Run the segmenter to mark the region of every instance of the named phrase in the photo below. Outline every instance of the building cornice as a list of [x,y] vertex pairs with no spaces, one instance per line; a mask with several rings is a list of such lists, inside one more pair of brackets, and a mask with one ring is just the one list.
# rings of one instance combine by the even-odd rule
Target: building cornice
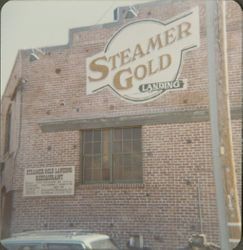
[[[111,117],[93,118],[65,119],[40,121],[38,123],[43,133],[44,132],[74,131],[77,130],[88,129],[116,127],[133,126],[151,125],[162,124],[184,123],[205,122],[209,122],[209,111],[206,109],[189,110],[150,113],[146,114],[135,115],[119,116]],[[231,109],[231,118],[234,120],[241,119],[242,115],[242,111],[241,107],[236,107]]]

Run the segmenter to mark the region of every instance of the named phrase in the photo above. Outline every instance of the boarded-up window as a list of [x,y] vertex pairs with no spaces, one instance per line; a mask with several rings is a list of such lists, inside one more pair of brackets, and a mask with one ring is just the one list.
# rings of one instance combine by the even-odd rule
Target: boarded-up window
[[130,127],[127,128],[99,129],[83,130],[82,157],[83,179],[83,183],[112,182],[142,182],[142,155],[141,132],[141,127]]
[[12,198],[13,194],[12,191],[6,192],[5,186],[1,192],[1,210],[0,208],[1,216],[0,216],[2,227],[1,229],[1,233],[0,237],[2,238],[6,238],[10,236],[10,228],[11,220],[12,202]]

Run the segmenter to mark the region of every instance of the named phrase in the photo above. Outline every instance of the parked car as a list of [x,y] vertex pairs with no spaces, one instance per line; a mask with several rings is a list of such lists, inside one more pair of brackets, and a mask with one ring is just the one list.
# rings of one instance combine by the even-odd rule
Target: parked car
[[103,234],[89,233],[83,231],[65,230],[47,230],[45,231],[35,231],[15,234],[10,238],[5,239],[1,240],[1,250],[63,250],[97,250],[101,249],[110,250],[117,250],[119,249],[111,239],[108,235]]

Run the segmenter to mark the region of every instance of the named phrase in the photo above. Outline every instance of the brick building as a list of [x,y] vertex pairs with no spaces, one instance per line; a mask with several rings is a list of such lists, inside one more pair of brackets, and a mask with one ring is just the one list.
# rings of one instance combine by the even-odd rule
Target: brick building
[[[114,13],[115,21],[107,24],[71,29],[69,33],[69,41],[67,45],[43,48],[39,50],[20,50],[2,99],[1,176],[1,190],[2,212],[1,228],[3,236],[13,233],[27,230],[84,228],[111,235],[123,249],[131,236],[138,235],[143,237],[144,245],[156,249],[178,249],[186,244],[187,239],[195,232],[206,233],[208,241],[219,242],[219,235],[212,161],[211,130],[209,116],[206,16],[206,1],[192,0],[183,1],[159,1],[138,5],[132,10],[127,7],[117,8]],[[130,84],[114,83],[120,91],[114,91],[114,87],[104,86],[97,92],[97,82],[92,83],[90,79],[101,79],[100,74],[90,74],[91,68],[105,75],[108,68],[91,60],[100,53],[123,45],[118,42],[121,35],[137,29],[142,33],[143,25],[147,25],[146,20],[160,20],[166,36],[161,49],[176,54],[174,31],[178,28],[177,43],[186,42],[187,36],[192,33],[191,26],[180,26],[180,20],[190,17],[190,11],[198,7],[200,44],[183,55],[180,50],[180,67],[175,79],[186,79],[186,87],[176,87],[172,90],[160,91],[160,95],[147,91],[136,104],[135,95],[124,94]],[[242,13],[239,6],[234,1],[227,1],[227,33],[231,115],[234,155],[237,172],[238,186],[240,185],[241,147],[241,58],[242,50],[240,38]],[[147,56],[140,45],[133,44],[135,48],[132,59],[128,61],[130,49],[109,58],[110,70],[115,71],[118,66],[134,65]],[[133,68],[134,79],[143,81],[146,73],[156,75],[151,62],[147,67]],[[68,180],[57,181],[52,173],[53,169],[66,178],[65,170],[69,169],[71,173]],[[152,33],[147,38],[150,43],[150,49],[156,50],[160,41]],[[137,34],[125,41],[126,46],[136,38]],[[174,29],[166,30],[166,25],[174,25]],[[161,70],[163,67],[162,55],[159,60]],[[149,85],[143,85],[144,92]],[[151,98],[144,95],[153,93]],[[36,179],[31,182],[29,175]],[[157,88],[165,88],[161,83]],[[90,62],[90,68],[85,67]]]

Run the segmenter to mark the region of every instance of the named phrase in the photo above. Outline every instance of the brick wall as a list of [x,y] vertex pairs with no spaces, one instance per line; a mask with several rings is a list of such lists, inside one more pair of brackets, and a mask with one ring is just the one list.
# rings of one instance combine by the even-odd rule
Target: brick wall
[[[78,133],[68,132],[52,133],[37,145],[33,145],[38,152],[45,152],[43,156],[36,154],[24,162],[30,162],[30,166],[19,166],[16,177],[20,181],[14,200],[14,210],[13,231],[17,232],[22,230],[39,229],[61,229],[82,227],[111,234],[122,246],[131,234],[144,234],[146,244],[156,249],[167,248],[170,244],[172,250],[184,243],[186,244],[186,239],[194,232],[200,232],[201,226],[207,235],[209,240],[218,240],[214,182],[211,165],[210,128],[208,123],[192,123],[190,124],[179,124],[143,127],[143,151],[144,155],[143,168],[143,184],[109,184],[81,185],[79,177],[79,158],[78,149],[73,149],[78,137]],[[72,165],[76,166],[76,188],[74,197],[30,198],[23,198],[21,192],[23,176],[23,167],[39,167],[46,163],[51,166]],[[51,146],[51,152],[47,152],[47,145]],[[65,141],[65,145],[60,145],[60,140]],[[199,213],[200,209],[202,216],[200,222]]]
[[[123,249],[131,234],[140,234],[144,235],[145,245],[155,249],[176,249],[185,245],[192,233],[201,231],[207,235],[208,241],[219,243],[217,214],[211,150],[211,133],[209,121],[146,125],[142,126],[143,156],[143,184],[106,184],[82,185],[80,178],[80,130],[45,133],[41,130],[40,122],[94,118],[130,116],[134,115],[177,111],[204,110],[208,108],[207,47],[205,20],[205,1],[186,1],[162,4],[160,1],[138,6],[140,19],[149,17],[165,20],[196,6],[200,6],[200,48],[185,54],[180,79],[188,79],[188,86],[186,90],[167,92],[154,101],[137,105],[122,100],[107,88],[93,95],[86,96],[86,82],[85,61],[87,57],[100,52],[115,31],[128,20],[121,21],[115,24],[94,26],[70,31],[70,41],[68,45],[49,48],[44,48],[46,55],[40,55],[40,60],[29,62],[31,50],[21,51],[21,77],[28,81],[23,87],[23,96],[22,121],[19,150],[14,167],[11,156],[6,160],[6,171],[14,168],[13,185],[14,194],[12,216],[12,232],[19,232],[24,230],[49,229],[85,228],[111,235]],[[75,166],[75,195],[63,197],[41,197],[23,198],[24,168],[63,166]],[[240,56],[241,46],[239,36],[238,24],[241,17],[239,7],[229,1],[227,10],[229,17],[228,28],[230,96],[232,108],[240,107],[241,88],[240,83]],[[234,154],[237,170],[238,184],[240,188],[241,144],[241,121],[239,115],[232,123]]]

